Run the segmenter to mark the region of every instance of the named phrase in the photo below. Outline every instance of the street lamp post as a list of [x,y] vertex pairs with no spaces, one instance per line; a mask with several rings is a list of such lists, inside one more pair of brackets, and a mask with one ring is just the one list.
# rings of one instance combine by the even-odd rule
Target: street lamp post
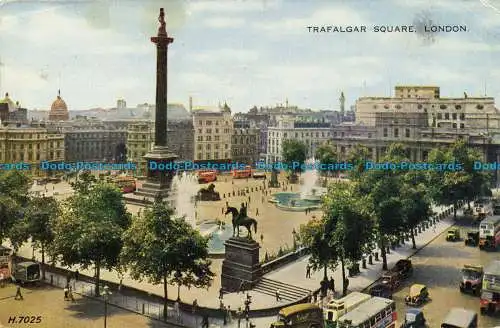
[[113,294],[109,291],[109,287],[108,286],[104,286],[103,296],[104,298],[104,328],[108,327],[107,326],[107,306],[109,298],[110,294],[111,295]]

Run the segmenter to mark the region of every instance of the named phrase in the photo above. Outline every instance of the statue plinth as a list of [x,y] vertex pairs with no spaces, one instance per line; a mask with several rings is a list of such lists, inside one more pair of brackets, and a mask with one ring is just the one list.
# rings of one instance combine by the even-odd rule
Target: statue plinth
[[157,168],[172,167],[168,164],[176,160],[179,157],[169,151],[168,147],[160,146],[154,146],[151,152],[144,156],[147,162],[147,179],[139,190],[134,193],[136,195],[154,199],[155,197],[166,198],[170,189],[173,176],[175,172],[171,169],[165,169],[161,170]]
[[243,288],[247,289],[251,288],[258,283],[262,276],[262,269],[259,260],[259,255],[260,245],[254,240],[241,237],[233,237],[225,242],[225,258],[222,265],[221,284],[224,291],[231,292],[238,292],[242,286],[242,281],[244,284]]

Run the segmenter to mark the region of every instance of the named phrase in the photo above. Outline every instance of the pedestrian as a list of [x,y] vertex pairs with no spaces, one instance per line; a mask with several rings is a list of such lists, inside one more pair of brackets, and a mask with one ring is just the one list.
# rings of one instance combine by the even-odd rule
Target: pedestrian
[[227,311],[227,320],[230,325],[232,321],[232,314],[230,306],[228,304]]
[[4,288],[4,280],[5,278],[3,273],[1,271],[0,274],[0,288]]
[[219,308],[223,310],[224,308],[224,304],[222,300],[220,300]]
[[227,325],[228,321],[227,323],[227,309],[228,308],[224,307],[221,309],[223,313],[223,325]]
[[310,264],[307,264],[306,269],[306,278],[311,278],[311,268]]
[[222,286],[219,290],[219,299],[222,300],[223,298],[223,291]]
[[329,283],[329,288],[333,294],[334,292],[335,294],[335,282],[333,278],[334,277],[331,277]]
[[72,301],[73,302],[75,302],[75,300],[72,293],[72,288],[73,287],[69,286],[68,291],[68,299]]
[[276,302],[280,302],[281,300],[280,291],[278,288],[276,291]]
[[21,287],[18,285],[16,289],[15,301],[16,300],[23,300],[23,297],[21,291]]
[[345,278],[344,285],[344,290],[347,291],[349,286],[349,279],[347,278]]
[[238,328],[241,328],[241,322],[243,311],[242,313],[241,307],[239,307],[237,312],[238,322]]
[[251,201],[251,197],[249,195],[248,200],[249,204]]
[[64,291],[64,301],[67,301],[69,298],[69,286],[66,286],[63,291]]
[[260,209],[256,208],[256,216],[259,216],[259,210]]
[[79,279],[79,272],[80,271],[76,270],[74,276],[75,280],[78,281]]
[[209,319],[207,315],[204,315],[202,321],[202,328],[209,328]]
[[180,322],[180,316],[181,318],[180,309],[179,301],[176,301],[174,305],[174,309],[177,321],[178,322]]

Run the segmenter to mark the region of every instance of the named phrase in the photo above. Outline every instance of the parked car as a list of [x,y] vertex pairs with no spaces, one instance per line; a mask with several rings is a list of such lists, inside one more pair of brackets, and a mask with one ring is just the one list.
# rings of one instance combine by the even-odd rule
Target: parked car
[[409,309],[408,309],[405,315],[405,320],[401,326],[399,327],[402,328],[423,328],[427,327],[425,318],[422,310],[420,309],[415,308],[411,308]]
[[450,228],[447,233],[446,240],[448,241],[452,241],[454,242],[460,240],[460,231],[458,228],[454,227],[455,228]]
[[467,246],[471,246],[476,247],[479,243],[479,231],[471,231],[467,233],[467,237],[465,241],[465,245]]

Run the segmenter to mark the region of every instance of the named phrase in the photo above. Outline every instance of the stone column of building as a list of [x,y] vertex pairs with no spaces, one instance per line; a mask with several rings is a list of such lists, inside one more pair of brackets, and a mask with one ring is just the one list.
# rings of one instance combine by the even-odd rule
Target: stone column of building
[[141,189],[136,192],[136,195],[152,197],[166,197],[168,193],[174,172],[172,169],[167,169],[159,170],[161,164],[168,167],[178,157],[169,151],[167,144],[167,105],[168,49],[169,44],[173,42],[173,38],[169,37],[166,31],[165,15],[163,7],[161,8],[159,18],[160,25],[157,37],[151,37],[151,42],[156,43],[157,53],[156,102],[155,115],[155,136],[154,145],[152,151],[145,156],[147,163],[147,180],[143,185]]

